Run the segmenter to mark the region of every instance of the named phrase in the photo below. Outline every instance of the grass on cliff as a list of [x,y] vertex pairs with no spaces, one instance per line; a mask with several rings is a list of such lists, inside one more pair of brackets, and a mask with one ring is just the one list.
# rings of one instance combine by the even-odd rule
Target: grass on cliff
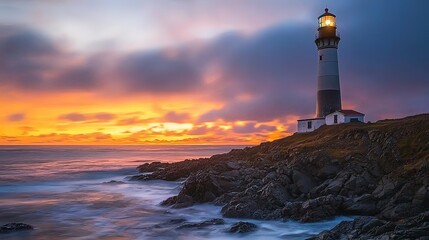
[[347,156],[355,154],[366,154],[368,150],[368,143],[363,141],[371,132],[376,132],[386,137],[391,137],[397,140],[397,144],[401,157],[406,161],[410,163],[409,168],[421,167],[429,162],[429,113],[399,119],[383,120],[373,123],[350,123],[331,126],[325,125],[313,132],[307,133],[297,133],[291,136],[277,140],[269,144],[271,148],[275,148],[281,151],[288,151],[296,149],[300,151],[324,151],[330,156],[337,159],[343,159]]

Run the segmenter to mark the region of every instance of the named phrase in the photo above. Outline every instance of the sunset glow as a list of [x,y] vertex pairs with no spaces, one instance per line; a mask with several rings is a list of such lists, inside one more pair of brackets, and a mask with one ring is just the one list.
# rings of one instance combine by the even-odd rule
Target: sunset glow
[[[309,1],[274,1],[269,5],[256,0],[228,2],[228,7],[217,1],[122,1],[100,0],[88,2],[76,1],[1,1],[0,50],[0,144],[253,144],[273,140],[293,134],[296,130],[296,119],[314,116],[317,67],[316,50],[313,39],[318,23],[316,18],[324,8],[323,3],[308,5]],[[357,1],[350,5],[336,0],[332,7],[340,16],[342,33],[348,40],[343,43],[340,53],[344,107],[365,108],[368,120],[417,113],[427,110],[427,81],[423,81],[425,73],[410,65],[408,59],[425,56],[424,51],[407,51],[401,55],[401,68],[407,68],[414,74],[412,87],[404,90],[400,83],[407,71],[392,71],[399,62],[394,61],[396,50],[374,56],[366,48],[375,44],[390,44],[380,38],[380,43],[364,38],[360,32],[386,30],[386,34],[396,34],[386,28],[364,24],[376,18],[380,26],[390,26],[390,19],[395,19],[394,12],[382,17],[368,10],[367,21],[355,16],[360,10],[372,7]],[[410,43],[403,35],[384,38],[414,48],[426,43]],[[383,97],[379,95],[387,80],[392,90]],[[404,21],[409,32],[414,25]],[[368,106],[369,98],[378,99]],[[326,19],[326,25],[337,24]]]

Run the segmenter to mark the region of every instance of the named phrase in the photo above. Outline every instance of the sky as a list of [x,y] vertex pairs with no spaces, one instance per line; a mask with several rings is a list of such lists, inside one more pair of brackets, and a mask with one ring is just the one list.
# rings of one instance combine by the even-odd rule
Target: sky
[[296,133],[296,120],[315,116],[317,77],[317,51],[314,40],[317,29],[317,17],[323,13],[326,6],[336,15],[341,41],[338,49],[343,109],[353,109],[366,114],[366,120],[374,121],[429,112],[429,19],[427,12],[429,1],[423,0],[406,1],[402,0],[377,1],[365,0],[232,0],[33,0],[0,0],[0,144],[255,144],[284,137]]

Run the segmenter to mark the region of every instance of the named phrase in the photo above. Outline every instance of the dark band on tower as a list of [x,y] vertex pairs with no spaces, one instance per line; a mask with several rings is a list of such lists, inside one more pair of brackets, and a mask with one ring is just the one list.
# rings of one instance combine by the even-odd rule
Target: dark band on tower
[[317,98],[316,117],[324,117],[329,114],[339,110],[341,110],[341,100],[338,65],[338,58],[337,51],[340,39],[339,35],[337,33],[336,20],[336,16],[325,9],[325,13],[318,17],[319,24],[318,33],[315,42],[318,48],[318,85]]

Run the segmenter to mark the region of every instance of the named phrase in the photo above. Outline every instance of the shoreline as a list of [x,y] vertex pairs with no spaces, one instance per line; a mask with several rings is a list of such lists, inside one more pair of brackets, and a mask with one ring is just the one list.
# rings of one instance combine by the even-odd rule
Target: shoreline
[[[163,201],[162,205],[178,208],[185,208],[197,203],[211,203],[222,206],[221,212],[223,217],[275,220],[293,220],[301,222],[316,222],[331,219],[338,216],[356,215],[365,217],[358,217],[353,221],[341,223],[331,230],[320,233],[312,239],[336,239],[353,230],[353,239],[377,238],[397,236],[416,238],[429,235],[429,229],[425,227],[429,218],[429,184],[428,145],[422,139],[429,138],[429,114],[393,120],[384,120],[376,123],[360,124],[346,124],[329,127],[323,127],[312,133],[295,135],[269,143],[264,143],[258,146],[232,150],[228,153],[215,155],[211,157],[174,163],[153,162],[144,164],[138,167],[139,172],[148,174],[134,176],[132,180],[153,180],[158,179],[172,181],[182,178],[187,178],[179,194]],[[413,149],[420,149],[420,154],[413,153]]]

